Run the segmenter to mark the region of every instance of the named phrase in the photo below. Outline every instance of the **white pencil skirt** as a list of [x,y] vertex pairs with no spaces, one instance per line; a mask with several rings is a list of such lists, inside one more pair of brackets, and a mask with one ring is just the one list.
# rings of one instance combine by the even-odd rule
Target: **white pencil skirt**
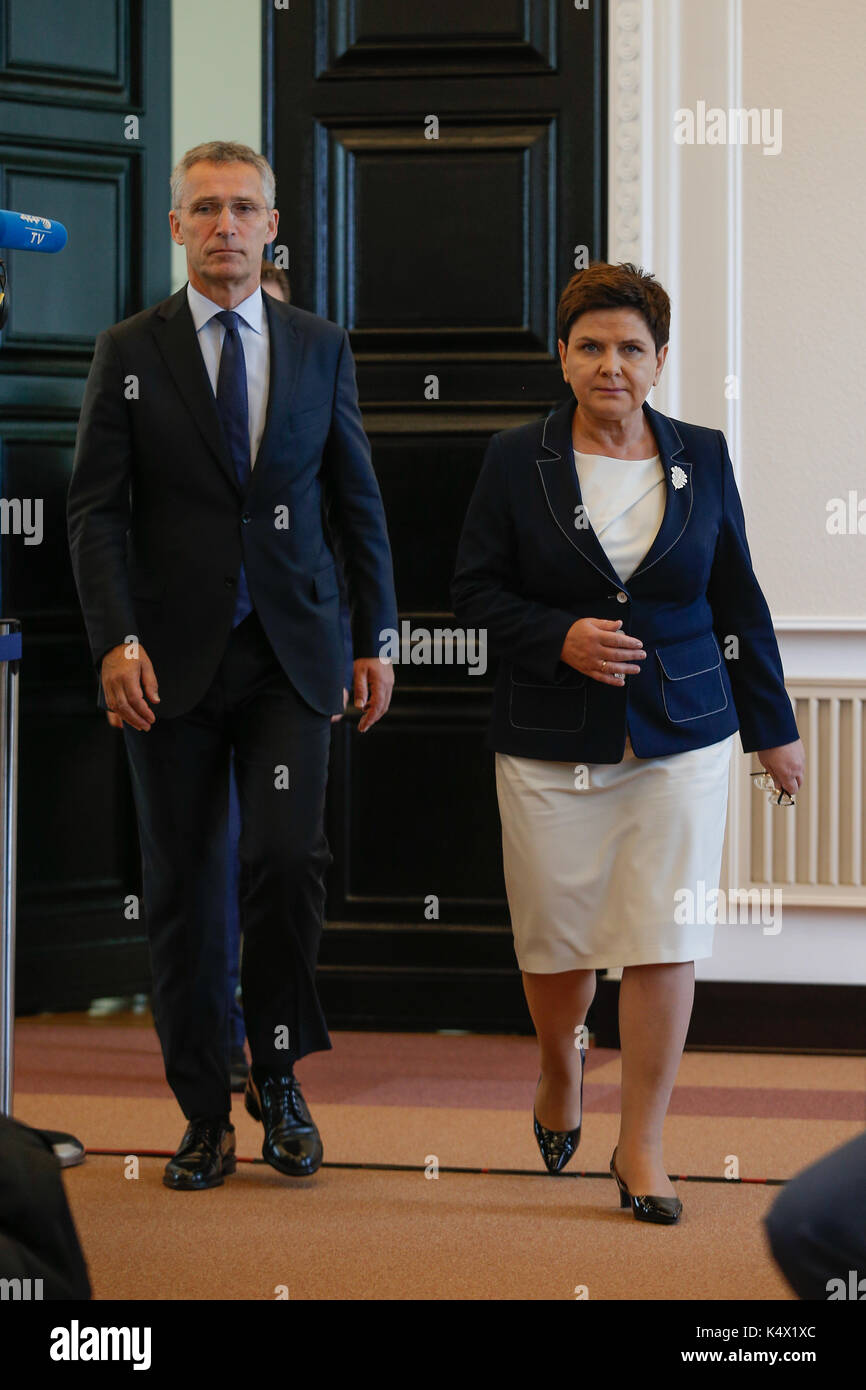
[[624,759],[619,764],[575,764],[496,754],[496,783],[501,821],[505,879],[518,965],[524,971],[539,973],[695,960],[712,956],[714,926],[699,919],[713,914],[699,910],[710,891],[718,888],[727,809],[729,767],[734,734],[719,742],[693,751],[646,760],[636,758],[627,739]]

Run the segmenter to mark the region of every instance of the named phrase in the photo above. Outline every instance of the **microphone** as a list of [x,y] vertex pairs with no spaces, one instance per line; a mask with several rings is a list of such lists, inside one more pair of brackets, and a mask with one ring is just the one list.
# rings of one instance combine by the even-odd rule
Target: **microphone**
[[67,243],[67,230],[61,223],[39,216],[0,209],[0,248],[49,253],[59,252]]

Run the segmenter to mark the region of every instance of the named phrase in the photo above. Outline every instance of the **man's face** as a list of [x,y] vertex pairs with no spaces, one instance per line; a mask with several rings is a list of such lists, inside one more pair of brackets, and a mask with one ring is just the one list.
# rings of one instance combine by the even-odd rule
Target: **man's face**
[[186,247],[189,280],[195,289],[227,308],[247,297],[259,283],[263,248],[275,239],[279,213],[266,210],[259,172],[253,165],[240,162],[221,164],[201,160],[187,171],[182,207],[169,213],[173,241]]
[[570,330],[568,347],[559,339],[558,346],[563,373],[579,402],[582,411],[608,421],[619,421],[641,407],[653,385],[658,382],[668,350],[667,343],[657,352],[646,322],[638,311],[630,308],[590,310],[579,316]]

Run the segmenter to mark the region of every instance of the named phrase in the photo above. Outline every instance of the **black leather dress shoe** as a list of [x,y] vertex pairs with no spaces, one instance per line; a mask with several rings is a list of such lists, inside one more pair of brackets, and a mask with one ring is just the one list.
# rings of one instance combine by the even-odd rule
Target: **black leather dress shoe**
[[230,1055],[230,1088],[232,1092],[244,1092],[249,1071],[249,1065],[243,1047],[238,1048],[232,1048]]
[[323,1147],[319,1133],[300,1090],[300,1084],[291,1072],[277,1077],[259,1075],[254,1064],[246,1083],[245,1106],[250,1115],[263,1123],[265,1133],[262,1154],[265,1161],[282,1173],[292,1176],[309,1176],[317,1170],[323,1159]]
[[236,1168],[235,1143],[235,1131],[227,1117],[195,1118],[190,1120],[180,1146],[165,1168],[163,1182],[166,1186],[178,1190],[201,1190],[221,1185],[225,1174],[233,1173]]

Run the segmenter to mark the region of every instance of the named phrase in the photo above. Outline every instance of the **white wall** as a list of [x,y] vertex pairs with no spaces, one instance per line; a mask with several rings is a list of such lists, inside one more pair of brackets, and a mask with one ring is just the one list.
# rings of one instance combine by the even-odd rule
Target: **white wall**
[[[215,139],[236,140],[260,151],[262,130],[261,65],[262,14],[259,0],[172,0],[172,165],[189,149],[202,142]],[[185,249],[172,244],[172,290],[179,288],[187,281]],[[168,225],[169,193],[167,180],[165,185],[166,237],[170,237]]]
[[743,165],[744,223],[743,441],[746,454],[746,495],[767,596],[775,615],[866,616],[866,535],[827,535],[826,501],[856,488],[866,499],[866,459],[863,446],[863,374],[866,361],[866,272],[863,257],[866,192],[862,135],[866,109],[862,62],[866,47],[866,7],[861,0],[828,0],[819,6],[787,0],[747,0],[743,7],[743,89],[745,104],[783,108],[783,151],[774,159],[752,152]]
[[[639,258],[662,279],[674,298],[671,354],[653,403],[670,414],[727,430],[751,524],[753,558],[775,617],[784,629],[791,618],[853,618],[866,622],[866,536],[827,534],[827,501],[857,488],[866,500],[859,397],[864,358],[866,286],[862,249],[866,202],[861,133],[866,112],[861,59],[866,49],[866,7],[861,0],[831,0],[819,7],[799,0],[611,0],[612,116],[611,259]],[[674,111],[694,107],[700,99],[709,106],[781,109],[782,152],[769,156],[756,146],[675,145]],[[728,374],[739,377],[740,403],[724,397]],[[627,222],[620,207],[627,196],[638,203],[638,215]]]

